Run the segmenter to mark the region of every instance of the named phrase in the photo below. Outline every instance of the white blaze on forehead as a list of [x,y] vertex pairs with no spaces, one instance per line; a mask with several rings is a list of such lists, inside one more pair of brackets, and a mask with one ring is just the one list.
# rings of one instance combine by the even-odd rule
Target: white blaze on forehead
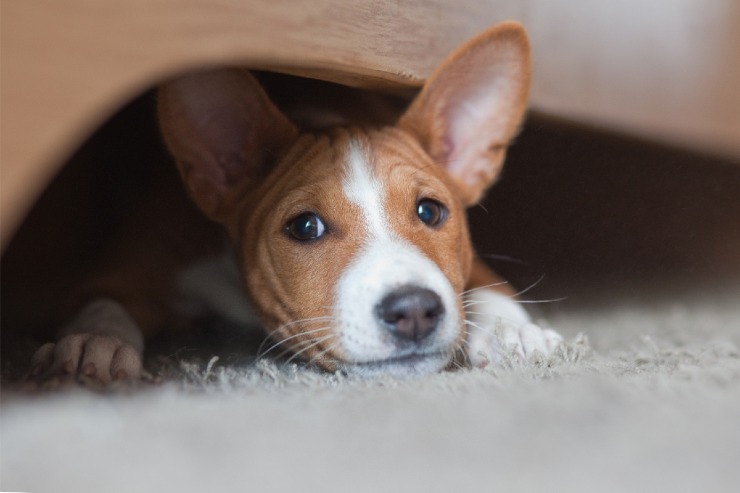
[[[400,357],[420,349],[399,349],[390,334],[380,326],[375,316],[376,307],[386,295],[402,286],[411,284],[432,290],[439,295],[445,308],[445,314],[438,330],[426,341],[421,351],[432,353],[447,350],[457,337],[461,318],[457,312],[456,295],[451,285],[438,266],[413,244],[403,239],[402,233],[390,230],[389,214],[404,214],[404,211],[388,211],[385,206],[389,185],[383,182],[373,172],[373,164],[364,147],[359,142],[350,142],[342,184],[346,199],[356,205],[360,211],[355,234],[363,234],[365,238],[360,248],[336,284],[336,315],[339,322],[338,332],[342,353],[348,362],[361,362],[380,361]],[[423,371],[419,368],[407,367],[392,368],[389,362],[386,368],[375,368],[380,373],[386,371],[399,374]],[[447,363],[442,359],[434,363],[436,372]]]
[[389,237],[387,217],[384,208],[385,188],[372,172],[370,161],[358,142],[350,141],[348,157],[343,184],[343,191],[348,200],[359,207],[365,220],[371,237],[376,236]]

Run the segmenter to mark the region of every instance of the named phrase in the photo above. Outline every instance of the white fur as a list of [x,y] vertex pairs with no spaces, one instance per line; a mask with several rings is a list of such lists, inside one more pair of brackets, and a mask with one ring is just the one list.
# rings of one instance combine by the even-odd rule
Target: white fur
[[[389,373],[401,376],[434,372],[444,368],[451,356],[447,350],[456,338],[461,318],[456,308],[456,295],[448,280],[436,265],[419,250],[389,230],[387,217],[390,211],[384,209],[385,186],[372,173],[371,164],[358,145],[352,144],[350,148],[343,188],[346,198],[362,210],[364,241],[362,247],[338,281],[336,289],[336,311],[341,349],[344,357],[350,364],[346,370],[366,375]],[[440,296],[445,312],[435,333],[417,347],[399,349],[388,332],[378,324],[374,315],[375,308],[385,296],[397,288],[410,284],[432,290]]]
[[349,154],[346,169],[346,173],[343,180],[343,191],[347,199],[361,209],[365,222],[365,226],[370,237],[386,238],[391,236],[384,208],[385,186],[372,173],[371,164],[357,143],[351,142],[349,148]]
[[259,319],[251,305],[247,300],[234,254],[230,248],[225,247],[224,252],[217,256],[205,259],[190,266],[179,275],[178,282],[178,289],[181,296],[180,310],[191,317],[208,312],[217,314],[230,321],[245,326],[255,326],[259,325]]
[[480,367],[493,363],[500,363],[505,354],[512,354],[521,359],[529,358],[537,354],[547,357],[562,340],[562,336],[550,329],[543,329],[532,323],[529,316],[519,303],[490,289],[479,289],[472,292],[466,296],[467,316],[467,342],[468,354],[471,364]]

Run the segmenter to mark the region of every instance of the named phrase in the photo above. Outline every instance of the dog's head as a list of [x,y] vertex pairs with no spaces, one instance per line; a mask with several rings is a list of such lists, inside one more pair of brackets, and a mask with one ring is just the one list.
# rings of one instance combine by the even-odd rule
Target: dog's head
[[529,48],[523,29],[515,23],[502,23],[457,49],[434,73],[395,126],[377,129],[342,127],[319,133],[301,133],[270,101],[263,90],[245,70],[220,70],[188,76],[163,86],[159,94],[160,121],[165,140],[175,158],[191,197],[208,216],[225,225],[236,245],[246,286],[274,339],[322,367],[364,374],[388,373],[403,375],[436,372],[447,366],[464,339],[462,294],[471,270],[472,256],[464,208],[475,203],[500,172],[507,147],[524,114],[529,80]]

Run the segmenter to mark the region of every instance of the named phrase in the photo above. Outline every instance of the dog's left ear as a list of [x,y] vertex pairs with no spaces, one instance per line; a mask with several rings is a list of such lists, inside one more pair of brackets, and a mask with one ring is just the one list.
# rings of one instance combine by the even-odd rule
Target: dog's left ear
[[489,29],[453,52],[432,75],[397,125],[414,134],[434,160],[445,167],[459,188],[460,197],[467,206],[478,202],[487,187],[493,182],[500,172],[509,142],[515,135],[525,112],[529,85],[530,71],[529,45],[523,26],[514,22],[506,22]]

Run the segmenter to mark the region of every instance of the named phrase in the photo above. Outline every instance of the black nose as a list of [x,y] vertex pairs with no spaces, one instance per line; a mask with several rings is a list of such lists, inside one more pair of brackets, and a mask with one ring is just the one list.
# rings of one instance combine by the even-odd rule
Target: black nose
[[444,310],[440,297],[433,291],[415,286],[404,286],[394,291],[385,297],[376,308],[376,315],[383,326],[398,339],[418,342],[430,335],[436,328]]

